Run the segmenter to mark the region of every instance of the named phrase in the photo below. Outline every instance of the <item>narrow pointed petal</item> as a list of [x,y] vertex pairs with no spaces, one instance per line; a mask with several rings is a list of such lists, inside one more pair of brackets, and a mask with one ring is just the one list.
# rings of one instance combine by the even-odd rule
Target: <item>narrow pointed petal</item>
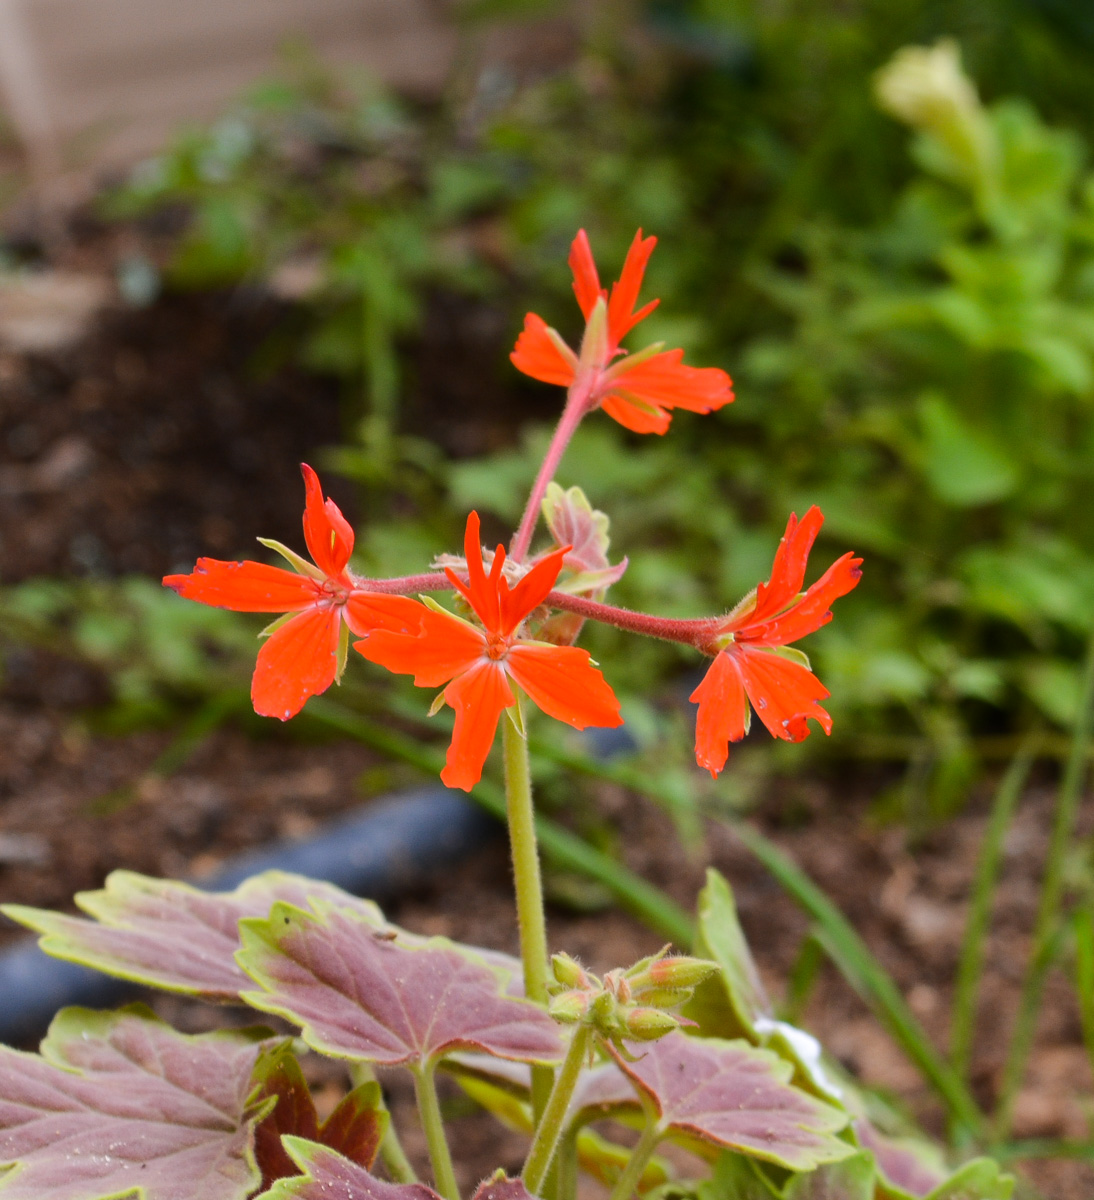
[[628,401],[623,395],[609,393],[602,401],[600,406],[603,411],[624,427],[636,433],[643,434],[653,433],[661,435],[667,432],[671,422],[671,415],[655,405],[638,405]]
[[492,746],[498,721],[503,709],[516,702],[500,663],[484,659],[480,663],[459,676],[445,689],[445,700],[455,711],[455,721],[452,740],[441,779],[447,786],[469,791],[480,781],[483,764]]
[[659,301],[653,300],[636,313],[634,309],[650,256],[657,243],[656,237],[643,238],[639,228],[629,249],[619,281],[613,285],[609,302],[609,327],[612,343],[617,346],[624,336],[656,307]]
[[727,762],[729,743],[742,740],[747,732],[748,710],[744,686],[737,663],[731,653],[723,651],[715,657],[703,680],[691,695],[690,700],[699,705],[696,721],[696,759],[699,766],[708,770],[716,778]]
[[577,234],[572,244],[568,260],[573,276],[573,289],[578,303],[583,315],[587,320],[598,298],[603,294],[594,260],[586,233],[583,228]]
[[[412,675],[417,686],[437,688],[468,668],[484,655],[486,642],[482,633],[457,617],[439,613],[416,601],[408,601],[418,608],[418,633],[410,634],[389,628],[373,628],[365,639],[354,643],[354,648],[366,659],[395,673]],[[409,609],[403,619],[410,623]]]
[[563,562],[571,547],[567,546],[551,553],[538,562],[516,585],[511,592],[504,578],[500,580],[500,625],[498,631],[504,635],[512,633],[524,618],[541,604],[553,587],[562,568]]
[[310,696],[321,694],[335,679],[340,618],[336,608],[330,607],[301,613],[271,635],[264,643],[259,653],[252,682],[251,696],[255,711],[261,715],[286,720],[298,713]]
[[576,368],[576,356],[567,357],[544,321],[536,313],[527,313],[525,319],[524,327],[510,356],[511,362],[523,373],[542,382],[568,387],[574,380]]
[[314,470],[306,464],[301,464],[306,490],[306,501],[303,523],[305,540],[314,562],[329,577],[338,577],[344,570],[354,547],[353,530],[333,500],[324,500],[320,482]]
[[817,703],[831,695],[815,675],[802,665],[772,652],[736,645],[728,652],[737,663],[746,692],[754,710],[774,737],[793,742],[802,741],[809,733],[808,718],[814,718],[827,734],[831,734],[832,717]]
[[544,643],[518,642],[510,651],[506,661],[511,676],[539,708],[556,719],[580,729],[590,726],[615,727],[623,723],[617,698],[599,670],[593,666],[587,652],[579,648],[554,646]]
[[365,637],[375,630],[383,629],[414,636],[419,632],[424,605],[409,597],[356,591],[349,596],[344,608],[345,620],[350,630],[359,637]]
[[705,415],[733,401],[732,381],[726,372],[718,368],[695,368],[682,363],[683,350],[677,349],[661,352],[636,364],[633,368],[626,370],[626,359],[622,360],[619,373],[613,377],[610,391],[636,396],[654,405],[667,408],[682,408]]
[[291,571],[251,561],[237,562],[199,558],[191,575],[165,575],[162,583],[184,598],[233,611],[266,613],[299,611],[316,603],[320,590],[315,581]]
[[488,630],[496,632],[499,619],[499,605],[497,587],[487,576],[484,568],[480,535],[480,522],[477,512],[472,511],[468,517],[465,529],[465,560],[467,565],[468,583],[464,584],[449,567],[445,569],[446,576],[473,609]]
[[752,620],[740,631],[739,638],[753,644],[770,646],[787,645],[827,624],[832,616],[830,605],[837,599],[853,590],[860,580],[862,559],[848,552],[835,562],[807,591],[801,600],[784,613],[753,628]]
[[754,608],[738,623],[742,627],[749,627],[774,617],[802,591],[809,554],[824,520],[821,510],[814,504],[799,523],[795,513],[790,514],[787,526],[776,553],[769,581],[758,586]]

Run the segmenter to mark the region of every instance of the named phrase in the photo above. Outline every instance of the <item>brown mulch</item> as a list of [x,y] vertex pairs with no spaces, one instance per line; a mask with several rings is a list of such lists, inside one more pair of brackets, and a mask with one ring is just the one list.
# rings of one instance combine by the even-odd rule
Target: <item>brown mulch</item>
[[[299,543],[300,489],[295,463],[337,440],[340,420],[337,388],[291,370],[255,375],[253,349],[273,331],[284,312],[262,297],[166,297],[144,311],[112,310],[81,345],[53,356],[0,354],[0,581],[43,575],[159,573],[189,566],[198,554],[247,554],[257,533]],[[170,735],[153,729],[111,738],[90,733],[81,711],[102,697],[102,680],[61,658],[11,648],[0,698],[0,901],[65,906],[74,890],[95,887],[116,866],[162,875],[200,873],[245,847],[280,837],[300,837],[375,791],[380,765],[372,751],[348,742],[304,742],[290,729],[220,729],[167,781],[148,773]],[[987,784],[963,814],[912,848],[901,830],[870,822],[869,783],[820,778],[776,788],[757,814],[762,824],[847,913],[940,1046],[944,1044],[968,888],[986,822]],[[708,861],[725,871],[737,893],[742,919],[771,992],[780,995],[808,923],[723,824],[709,824],[704,851],[688,857],[661,812],[639,798],[601,786],[590,797],[604,823],[615,827],[629,864],[690,906]],[[988,955],[973,1072],[976,1093],[987,1103],[996,1087],[1022,975],[1051,815],[1053,780],[1046,775],[1031,785],[1009,836]],[[1014,1132],[1021,1137],[1086,1139],[1094,1090],[1072,989],[1061,975],[1052,976]],[[916,1072],[834,970],[824,967],[803,1022],[860,1078],[887,1091],[938,1133],[939,1113]],[[499,843],[458,867],[435,887],[391,905],[392,917],[412,928],[511,950],[517,945],[504,847]],[[626,963],[658,947],[657,936],[612,909],[581,916],[557,908],[551,915],[552,940],[599,969]],[[522,1140],[466,1115],[457,1126],[467,1183],[493,1165],[519,1166]],[[1094,1195],[1094,1167],[1062,1161],[1028,1163],[1024,1169],[1048,1197],[1076,1200]],[[515,421],[494,411],[486,429],[453,419],[446,436],[455,449],[474,449],[496,441]],[[171,1000],[162,1006],[192,1027],[209,1019],[200,1009]],[[392,1080],[396,1116],[408,1116],[409,1096]],[[440,347],[453,318],[441,304],[435,314]],[[352,512],[354,492],[332,478],[330,490]],[[1094,814],[1086,804],[1083,834],[1094,832]],[[411,1133],[408,1148],[419,1159],[424,1150]],[[334,1076],[315,1076],[333,1096]]]

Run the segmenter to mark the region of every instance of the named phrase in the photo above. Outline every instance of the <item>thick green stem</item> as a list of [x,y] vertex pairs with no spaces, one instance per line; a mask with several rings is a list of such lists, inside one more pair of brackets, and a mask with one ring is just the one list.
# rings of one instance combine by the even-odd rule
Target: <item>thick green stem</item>
[[[417,1176],[405,1153],[381,1091],[378,1096],[377,1105],[378,1111],[387,1116],[387,1120],[379,1152],[392,1181],[396,1183],[413,1183],[418,1182]],[[372,1082],[378,1083],[374,1069],[370,1063],[356,1062],[350,1065],[350,1074],[355,1087]]]
[[1064,867],[1067,854],[1073,842],[1075,825],[1087,768],[1087,752],[1094,728],[1094,639],[1092,635],[1087,651],[1081,703],[1074,727],[1071,753],[1059,789],[1055,818],[1047,854],[1029,964],[1004,1072],[994,1126],[995,1135],[1001,1142],[1009,1136],[1015,1098],[1022,1082],[1029,1053],[1032,1047],[1042,992],[1059,944],[1058,936],[1064,887]]
[[426,1136],[436,1189],[445,1200],[460,1200],[450,1152],[446,1137],[435,1085],[434,1066],[428,1065],[413,1070],[416,1098],[422,1126]]
[[662,1136],[662,1130],[659,1122],[653,1113],[647,1111],[647,1123],[639,1141],[635,1147],[625,1168],[610,1196],[609,1200],[629,1200],[635,1192],[639,1181]]
[[567,1053],[551,1092],[525,1163],[522,1176],[529,1191],[537,1195],[546,1177],[563,1131],[565,1118],[577,1082],[588,1055],[593,1034],[592,1027],[582,1024],[576,1027]]
[[[507,817],[510,838],[521,954],[526,995],[529,999],[546,1006],[548,999],[548,959],[546,927],[527,744],[524,736],[507,715],[502,718]],[[553,1085],[553,1073],[550,1068],[532,1067],[532,1092],[533,1114],[537,1129]]]

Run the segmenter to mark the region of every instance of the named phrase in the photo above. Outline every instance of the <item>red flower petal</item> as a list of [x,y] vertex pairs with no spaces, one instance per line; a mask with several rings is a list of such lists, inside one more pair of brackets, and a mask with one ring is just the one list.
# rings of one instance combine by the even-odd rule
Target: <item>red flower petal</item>
[[620,372],[611,379],[610,392],[636,396],[647,403],[670,408],[677,407],[704,414],[718,409],[734,400],[731,379],[725,371],[717,368],[694,368],[682,363],[683,351],[677,349],[661,352],[626,370],[626,358],[620,363]]
[[251,561],[237,562],[199,558],[191,575],[166,575],[162,582],[181,596],[212,606],[236,611],[270,613],[302,610],[315,603],[322,591],[314,580],[285,569]]
[[598,298],[604,294],[601,288],[596,267],[586,233],[583,228],[577,234],[572,244],[568,260],[573,276],[573,289],[578,303],[584,316],[587,320]]
[[580,729],[590,726],[615,727],[623,723],[617,698],[599,670],[592,665],[588,652],[574,647],[559,647],[543,643],[517,642],[510,651],[506,660],[509,673],[536,705],[550,716]]
[[300,464],[307,492],[303,523],[305,540],[314,562],[327,576],[333,578],[341,575],[350,557],[354,544],[354,535],[351,527],[333,501],[323,499],[321,486],[315,471],[306,464]]
[[832,717],[816,702],[826,699],[830,694],[813,673],[800,664],[773,652],[735,645],[723,653],[732,656],[738,667],[748,697],[755,711],[773,736],[792,742],[802,741],[809,733],[808,718],[816,719],[827,735],[831,733]]
[[506,556],[504,548],[499,545],[494,556],[489,577],[485,573],[480,538],[480,522],[477,512],[472,511],[467,518],[464,545],[468,576],[468,583],[464,584],[451,568],[445,568],[445,574],[456,590],[462,595],[478,616],[488,631],[498,633],[500,620],[499,583]]
[[568,546],[550,553],[533,566],[510,592],[504,576],[500,581],[500,621],[498,632],[506,636],[513,632],[524,618],[541,604],[553,587],[561,570],[564,558],[572,547]]
[[354,643],[354,648],[368,660],[395,673],[413,675],[416,686],[437,687],[469,668],[484,655],[486,640],[483,634],[458,618],[437,612],[416,601],[408,601],[418,609],[418,633],[410,634],[382,628],[373,629],[364,640]]
[[550,335],[546,324],[536,313],[527,313],[524,327],[510,356],[511,361],[521,372],[543,382],[567,387],[573,382],[575,375],[574,363],[567,359],[558,345]]
[[860,581],[862,560],[849,552],[835,562],[808,590],[800,601],[783,614],[753,627],[752,620],[738,634],[739,640],[758,645],[772,646],[789,644],[821,627],[832,618],[830,607],[834,600],[850,592]]
[[637,312],[633,311],[642,283],[648,260],[657,242],[656,236],[643,239],[641,229],[638,229],[629,249],[619,281],[613,285],[608,307],[609,336],[613,346],[617,346],[629,331],[658,306],[659,300],[652,300]]
[[500,663],[484,659],[449,684],[445,691],[445,701],[456,711],[453,736],[441,778],[446,785],[468,791],[480,780],[483,765],[493,743],[497,723],[503,709],[516,702]]
[[691,695],[690,700],[699,705],[696,721],[696,757],[698,765],[708,770],[713,778],[718,775],[727,761],[729,743],[742,740],[746,732],[748,712],[743,682],[736,661],[730,653],[722,652],[715,657],[703,680]]
[[624,396],[610,393],[601,402],[600,406],[603,411],[627,429],[640,434],[656,433],[662,435],[667,432],[671,421],[671,415],[658,407],[654,406],[654,411],[627,401]]
[[344,607],[345,622],[356,636],[365,637],[373,631],[383,629],[415,636],[419,631],[421,623],[421,614],[425,606],[409,597],[371,593],[357,591],[350,595]]
[[335,679],[340,622],[338,609],[316,608],[298,615],[276,631],[266,640],[259,653],[252,682],[251,697],[256,713],[285,720],[299,712],[308,698],[326,690]]
[[758,586],[755,607],[741,618],[739,624],[728,628],[749,627],[775,616],[801,592],[804,581],[809,553],[824,520],[821,510],[814,504],[799,524],[795,513],[790,514],[787,526],[776,553],[769,581]]

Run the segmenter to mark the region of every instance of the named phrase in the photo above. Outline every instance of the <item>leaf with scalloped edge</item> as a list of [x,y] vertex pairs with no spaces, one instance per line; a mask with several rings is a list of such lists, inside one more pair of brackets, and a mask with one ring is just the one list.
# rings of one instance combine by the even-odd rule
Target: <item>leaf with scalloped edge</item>
[[296,1136],[287,1136],[284,1143],[287,1152],[298,1172],[294,1177],[278,1179],[268,1190],[262,1192],[255,1200],[441,1200],[437,1192],[423,1183],[397,1184],[375,1178],[365,1168],[325,1146]]
[[275,1013],[300,1026],[308,1044],[323,1053],[356,1060],[424,1069],[452,1050],[468,1049],[518,1061],[555,1062],[561,1058],[561,1037],[557,1026],[538,1005],[504,993],[506,974],[441,938],[408,947],[380,934],[354,911],[318,903],[311,912],[278,902],[267,919],[248,918],[239,924],[243,945],[236,960],[263,990],[244,993],[244,1001],[261,1010]]
[[973,1159],[955,1172],[948,1171],[938,1148],[928,1141],[918,1138],[893,1138],[882,1133],[864,1117],[855,1120],[853,1127],[857,1141],[874,1155],[880,1177],[877,1190],[878,1200],[1007,1200],[1015,1186],[1013,1177],[1002,1173],[997,1163],[987,1158]]
[[562,576],[556,586],[558,590],[581,594],[602,592],[624,575],[628,565],[626,560],[614,565],[609,562],[608,551],[610,545],[609,518],[605,513],[594,509],[582,489],[576,485],[564,491],[557,483],[551,482],[540,507],[556,546],[571,546],[564,560]]
[[376,1082],[367,1082],[350,1091],[324,1121],[320,1121],[311,1093],[297,1060],[287,1046],[280,1046],[263,1055],[256,1067],[254,1081],[257,1086],[254,1100],[274,1099],[274,1109],[256,1126],[254,1148],[264,1187],[269,1187],[277,1179],[296,1174],[298,1170],[284,1147],[282,1138],[288,1135],[301,1137],[332,1148],[359,1165],[371,1167],[390,1119],[382,1106],[380,1087]]
[[705,1035],[731,1038],[743,1036],[754,1042],[761,1040],[755,1028],[756,1019],[773,1017],[773,1011],[739,923],[733,891],[725,878],[713,868],[708,868],[705,885],[698,897],[695,950],[696,956],[717,962],[721,969],[700,984],[682,1011],[697,1023]]
[[[286,1148],[301,1174],[279,1180],[267,1191],[262,1192],[255,1200],[441,1200],[437,1192],[423,1183],[398,1184],[375,1178],[369,1171],[327,1147],[298,1137],[288,1136],[285,1141]],[[535,1200],[520,1179],[510,1179],[499,1173],[480,1183],[471,1200]]]
[[109,874],[104,889],[76,894],[75,903],[94,920],[18,905],[3,905],[4,914],[43,935],[40,945],[46,953],[142,984],[220,1002],[239,1003],[239,991],[251,984],[233,958],[239,947],[238,924],[243,917],[265,916],[277,900],[308,907],[315,897],[352,907],[380,928],[385,922],[378,906],[350,895],[333,885],[282,872],[268,871],[245,881],[232,892],[212,893],[175,880],[152,878],[120,869]]
[[0,1177],[0,1200],[105,1200],[123,1197],[146,1200],[245,1200],[260,1181],[251,1147],[252,1125],[264,1115],[264,1105],[253,1097],[252,1076],[257,1059],[272,1041],[269,1031],[220,1032],[188,1037],[169,1027],[142,1005],[109,1014],[71,1007],[57,1014],[37,1055],[0,1046],[0,1162],[11,1165]]
[[772,1053],[741,1042],[694,1038],[676,1031],[651,1044],[635,1047],[639,1056],[633,1063],[612,1051],[620,1068],[653,1101],[663,1130],[774,1162],[791,1170],[809,1170],[822,1163],[836,1161],[854,1153],[854,1147],[833,1135],[847,1124],[847,1115],[790,1084],[793,1066]]

